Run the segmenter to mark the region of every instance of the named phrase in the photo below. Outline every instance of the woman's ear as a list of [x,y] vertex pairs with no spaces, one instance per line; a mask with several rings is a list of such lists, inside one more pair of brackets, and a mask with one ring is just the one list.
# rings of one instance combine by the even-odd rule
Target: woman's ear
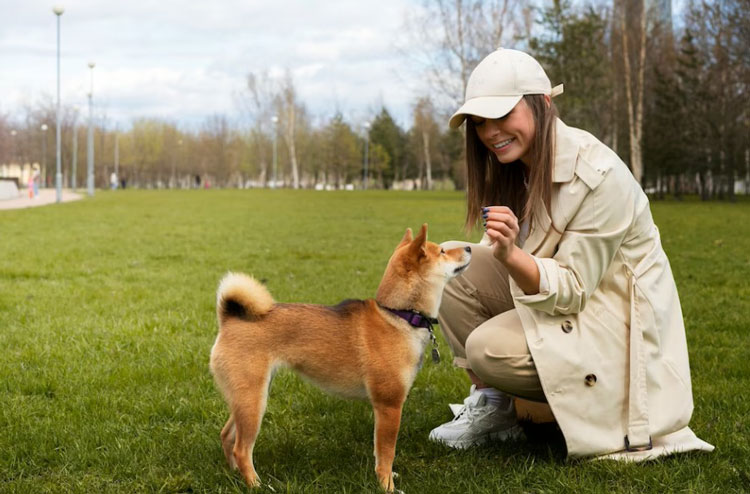
[[545,93],[544,98],[545,102],[547,107],[549,108],[551,104],[551,99],[550,95],[546,95]]

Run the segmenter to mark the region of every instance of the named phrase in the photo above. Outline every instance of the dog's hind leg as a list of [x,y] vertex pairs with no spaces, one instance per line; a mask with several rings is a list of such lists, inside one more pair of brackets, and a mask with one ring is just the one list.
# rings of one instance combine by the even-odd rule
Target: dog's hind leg
[[391,493],[395,490],[392,468],[395,455],[395,450],[402,412],[403,400],[399,400],[396,404],[392,403],[388,404],[373,402],[373,406],[375,418],[375,438],[374,451],[376,459],[376,464],[375,468],[378,479],[382,488],[387,492]]
[[261,485],[253,464],[252,456],[254,444],[258,434],[265,409],[271,370],[270,362],[262,362],[257,359],[252,359],[252,363],[239,381],[243,384],[237,388],[233,394],[232,412],[235,430],[235,442],[232,452],[238,468],[249,486],[253,487]]
[[237,469],[237,464],[232,453],[236,435],[236,429],[234,421],[234,417],[230,414],[229,418],[222,430],[220,436],[223,449],[227,462],[232,470]]

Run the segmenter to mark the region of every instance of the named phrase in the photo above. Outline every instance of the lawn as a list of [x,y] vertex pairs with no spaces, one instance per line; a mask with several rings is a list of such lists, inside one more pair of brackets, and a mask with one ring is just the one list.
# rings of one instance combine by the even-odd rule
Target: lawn
[[[115,493],[142,492],[247,492],[240,475],[227,469],[218,436],[228,414],[207,367],[210,349],[216,335],[215,288],[227,270],[246,271],[265,281],[278,301],[332,304],[344,299],[373,297],[388,256],[406,229],[428,221],[432,241],[462,238],[463,196],[457,193],[436,193],[195,190],[99,192],[93,199],[26,210],[0,211],[0,463],[0,492],[36,493],[45,492]],[[428,430],[450,418],[447,403],[461,400],[468,388],[468,380],[449,364],[449,351],[441,339],[442,363],[424,365],[406,403],[394,469],[402,475],[397,486],[408,493],[709,492],[750,492],[750,330],[750,201],[734,203],[658,202],[652,206],[677,281],[688,334],[695,401],[692,429],[717,448],[713,454],[693,453],[638,465],[609,462],[567,461],[561,435],[550,427],[530,427],[528,443],[485,447],[459,453],[428,442]],[[372,414],[368,403],[331,398],[288,372],[276,375],[255,453],[255,466],[266,485],[259,492],[349,493],[378,492],[372,453]]]

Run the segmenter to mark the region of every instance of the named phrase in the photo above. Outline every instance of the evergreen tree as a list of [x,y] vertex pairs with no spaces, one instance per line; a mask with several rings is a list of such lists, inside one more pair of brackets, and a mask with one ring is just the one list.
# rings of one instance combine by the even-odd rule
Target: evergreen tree
[[406,150],[406,137],[404,132],[395,122],[385,107],[383,107],[380,112],[372,122],[370,132],[370,139],[371,145],[375,144],[380,145],[387,154],[389,166],[383,172],[383,184],[385,188],[390,188],[394,180],[403,180],[405,177],[405,168],[407,161],[405,158]]
[[532,53],[543,66],[553,85],[564,83],[566,92],[554,101],[562,117],[568,124],[582,128],[602,139],[610,133],[611,115],[601,109],[608,109],[612,93],[610,73],[612,68],[608,51],[607,28],[608,20],[605,15],[590,7],[580,12],[576,11],[569,0],[556,0],[548,7],[541,10],[539,22],[542,35],[530,39],[529,46]]

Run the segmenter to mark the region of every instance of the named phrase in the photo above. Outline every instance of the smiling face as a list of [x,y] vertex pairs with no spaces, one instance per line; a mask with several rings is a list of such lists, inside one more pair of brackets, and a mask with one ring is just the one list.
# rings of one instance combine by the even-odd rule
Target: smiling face
[[484,146],[493,153],[501,163],[511,163],[519,159],[529,166],[529,152],[535,136],[535,124],[533,114],[523,97],[516,106],[506,115],[497,119],[487,119],[477,116],[471,116],[477,135]]

